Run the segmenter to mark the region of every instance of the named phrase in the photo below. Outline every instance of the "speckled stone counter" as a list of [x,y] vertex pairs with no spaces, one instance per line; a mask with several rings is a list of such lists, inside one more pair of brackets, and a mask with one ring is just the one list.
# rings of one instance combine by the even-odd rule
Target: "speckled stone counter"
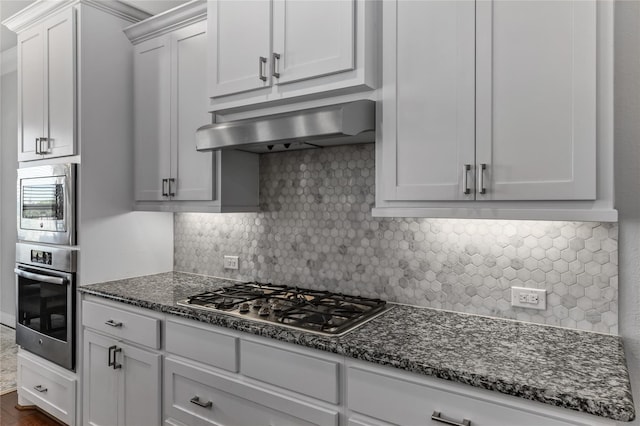
[[199,292],[232,284],[229,280],[172,272],[80,287],[79,291],[128,304],[342,355],[423,374],[621,421],[631,421],[636,417],[621,338],[614,336],[402,305],[393,305],[389,311],[341,337],[328,337],[217,313],[191,309],[176,305],[177,301]]

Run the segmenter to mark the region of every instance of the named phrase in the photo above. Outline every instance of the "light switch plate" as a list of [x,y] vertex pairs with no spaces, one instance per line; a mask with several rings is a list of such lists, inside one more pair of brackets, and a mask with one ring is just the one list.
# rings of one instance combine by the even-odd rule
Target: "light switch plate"
[[532,309],[542,310],[546,309],[546,289],[539,289],[519,287],[511,287],[511,305],[513,306]]

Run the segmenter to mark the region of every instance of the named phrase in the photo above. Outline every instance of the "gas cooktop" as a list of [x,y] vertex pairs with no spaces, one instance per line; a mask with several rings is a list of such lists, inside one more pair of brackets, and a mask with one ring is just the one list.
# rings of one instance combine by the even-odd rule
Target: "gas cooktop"
[[197,294],[177,302],[178,305],[199,309],[221,312],[232,315],[322,334],[335,336],[344,334],[366,321],[386,311],[386,302],[382,300],[347,295],[322,291],[302,289],[281,285],[255,283],[237,283],[232,286]]

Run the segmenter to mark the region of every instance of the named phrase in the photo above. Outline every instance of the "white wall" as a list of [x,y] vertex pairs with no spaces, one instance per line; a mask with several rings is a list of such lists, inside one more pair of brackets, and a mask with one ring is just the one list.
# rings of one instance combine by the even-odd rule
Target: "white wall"
[[2,53],[0,57],[0,72],[1,76],[0,93],[1,108],[0,155],[0,322],[13,327],[15,323],[15,276],[13,272],[15,260],[16,222],[16,202],[17,134],[17,80],[15,48]]
[[631,376],[637,415],[636,421],[625,425],[640,425],[640,2],[619,0],[616,3],[615,23],[616,27],[615,42],[615,136],[616,204],[619,211],[619,273],[620,333],[623,337],[627,362]]

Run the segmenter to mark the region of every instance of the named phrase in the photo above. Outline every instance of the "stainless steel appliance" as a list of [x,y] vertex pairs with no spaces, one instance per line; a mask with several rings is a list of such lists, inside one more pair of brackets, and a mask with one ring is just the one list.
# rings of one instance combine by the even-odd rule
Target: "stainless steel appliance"
[[18,240],[67,245],[75,245],[75,186],[76,164],[56,164],[22,168],[18,169],[17,200],[17,232]]
[[295,328],[326,335],[343,335],[356,327],[382,313],[386,310],[386,302],[382,300],[353,296],[322,291],[301,289],[280,285],[253,283],[240,283],[231,286],[198,294],[177,302],[178,305],[199,309],[215,311],[260,321],[275,323],[282,326]]
[[259,153],[283,151],[349,144],[368,143],[375,141],[375,100],[360,100],[346,103],[246,119],[211,124],[200,127],[196,133],[196,147],[199,151],[222,150],[231,149]]
[[75,291],[76,251],[69,248],[21,243],[16,243],[16,250],[16,342],[24,349],[40,356],[70,370],[74,370]]

